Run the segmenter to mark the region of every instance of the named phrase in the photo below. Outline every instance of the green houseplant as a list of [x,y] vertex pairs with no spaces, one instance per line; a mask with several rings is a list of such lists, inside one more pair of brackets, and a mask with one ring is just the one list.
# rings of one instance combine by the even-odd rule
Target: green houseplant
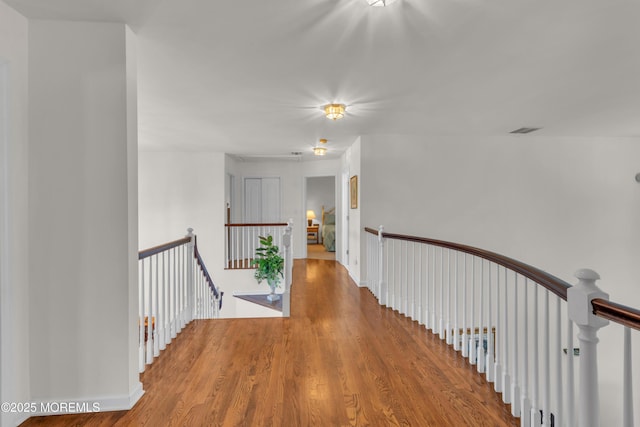
[[274,245],[272,236],[268,235],[267,237],[259,236],[260,246],[256,250],[256,258],[252,261],[256,268],[254,275],[259,284],[266,279],[271,289],[271,294],[266,298],[270,301],[275,301],[279,299],[279,295],[275,294],[275,288],[279,286],[280,280],[284,277],[283,273],[284,269],[284,258],[280,255],[278,246]]

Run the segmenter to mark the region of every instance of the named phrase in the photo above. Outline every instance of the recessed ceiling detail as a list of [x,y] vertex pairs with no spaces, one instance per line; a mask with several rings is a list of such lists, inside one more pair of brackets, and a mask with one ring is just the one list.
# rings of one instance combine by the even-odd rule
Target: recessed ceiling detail
[[323,109],[327,118],[334,120],[340,119],[344,117],[346,109],[346,106],[343,104],[328,104],[323,107]]
[[512,134],[526,134],[542,129],[539,127],[523,127],[518,129],[517,129],[510,132]]

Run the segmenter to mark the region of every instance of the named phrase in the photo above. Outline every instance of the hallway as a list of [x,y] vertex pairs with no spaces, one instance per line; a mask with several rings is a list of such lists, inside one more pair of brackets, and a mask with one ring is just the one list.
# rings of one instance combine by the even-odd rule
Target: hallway
[[390,426],[513,426],[518,424],[484,378],[460,356],[429,331],[400,315],[380,306],[367,289],[356,287],[344,268],[335,262],[320,260],[295,260],[291,303],[291,318],[287,319],[226,319],[193,321],[141,376],[146,393],[131,411],[33,418],[22,426],[116,425],[185,426]]

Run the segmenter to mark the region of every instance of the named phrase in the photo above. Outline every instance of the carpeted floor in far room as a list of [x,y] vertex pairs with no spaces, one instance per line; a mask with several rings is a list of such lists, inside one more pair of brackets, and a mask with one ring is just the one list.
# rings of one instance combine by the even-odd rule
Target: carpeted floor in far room
[[335,252],[327,252],[322,244],[307,244],[307,258],[310,259],[336,260]]

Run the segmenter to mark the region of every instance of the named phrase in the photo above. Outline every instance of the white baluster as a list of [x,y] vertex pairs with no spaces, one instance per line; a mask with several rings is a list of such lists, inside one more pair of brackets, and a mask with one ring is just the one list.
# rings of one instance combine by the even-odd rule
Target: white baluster
[[430,277],[430,265],[429,263],[430,245],[426,245],[425,264],[425,294],[426,298],[425,307],[425,325],[426,329],[430,329],[433,327],[431,309],[431,300]]
[[528,395],[529,389],[528,381],[529,371],[529,324],[528,320],[529,316],[528,291],[528,280],[526,277],[524,281],[523,304],[524,309],[523,322],[523,365],[522,376],[521,399],[521,427],[529,427],[530,423],[531,403]]
[[444,248],[440,247],[440,279],[439,294],[440,298],[439,323],[438,334],[440,339],[444,339],[444,294]]
[[404,312],[402,313],[411,318],[412,314],[410,308],[411,303],[410,302],[411,299],[409,283],[409,273],[410,269],[409,262],[409,253],[410,251],[409,246],[409,242],[405,241],[404,244],[405,253],[404,262],[404,273],[405,277],[402,282],[403,286],[402,295],[403,293],[403,306]]
[[414,241],[411,244],[411,288],[411,294],[410,298],[411,304],[411,319],[419,321],[419,319],[416,310],[416,279],[415,275],[416,271],[415,258],[416,249],[415,247],[416,245]]
[[492,267],[492,263],[488,262],[488,295],[487,299],[488,311],[487,338],[488,338],[487,347],[487,352],[486,375],[487,381],[491,382],[495,381],[495,375],[494,335],[494,327],[492,305],[492,273],[491,275]]
[[384,247],[384,236],[383,238],[384,227],[381,225],[378,230],[378,257],[379,261],[378,270],[380,286],[380,303],[383,305],[388,305],[389,298],[388,291],[388,280],[386,280],[387,269],[385,268],[386,264],[385,252]]
[[404,315],[408,317],[408,304],[407,300],[408,262],[408,242],[404,241],[399,243],[399,258],[398,263],[399,269],[398,273],[399,279],[399,300],[400,298],[399,312]]
[[573,350],[574,346],[573,341],[573,322],[568,316],[566,321],[567,327],[567,358],[566,381],[565,388],[566,386],[566,398],[567,426],[576,426],[575,413],[575,395],[574,391],[575,387],[574,372],[574,357]]
[[455,351],[460,351],[459,319],[459,303],[458,280],[458,251],[455,251],[454,268],[454,317],[453,340],[453,346]]
[[596,272],[586,269],[581,269],[574,274],[580,281],[569,289],[567,298],[568,304],[569,316],[579,328],[578,338],[580,343],[581,356],[579,376],[580,380],[578,414],[578,422],[581,427],[595,427],[600,425],[597,356],[597,331],[608,324],[608,321],[594,315],[591,300],[597,298],[608,300],[609,296],[598,288],[595,283],[600,277]]
[[475,309],[477,302],[476,297],[476,293],[475,260],[475,256],[471,256],[471,301],[470,324],[470,335],[471,333],[470,342],[467,344],[470,348],[469,361],[471,365],[476,365],[477,361],[477,346],[476,342],[475,313]]
[[[190,268],[187,272],[187,285],[185,289],[185,296],[187,301],[186,314],[186,323],[190,322],[193,318],[194,304],[194,276],[195,272],[193,268]],[[193,234],[193,229],[189,227],[187,236],[191,238],[191,240],[187,245],[187,255],[188,259],[193,260],[195,259],[195,237]],[[191,262],[189,265],[193,265]]]
[[431,322],[432,330],[433,335],[438,333],[437,314],[436,306],[437,308],[436,291],[436,262],[437,248],[433,247],[431,251],[432,255],[432,260],[430,260],[431,266],[431,282],[430,287],[432,290],[432,308],[431,306],[432,314]]
[[[480,289],[479,308],[479,312],[478,343],[476,352],[477,356],[477,371],[480,373],[484,373],[486,360],[485,361],[484,340],[484,327],[483,323],[484,319],[484,312],[483,308],[484,302],[484,261],[481,257],[479,260],[481,264],[480,275],[480,281],[479,285]],[[487,329],[487,333],[489,332]]]
[[468,358],[469,356],[468,345],[469,341],[468,334],[467,311],[467,301],[468,297],[467,286],[467,254],[463,252],[463,267],[462,271],[463,297],[463,314],[462,337],[462,356]]
[[540,412],[538,400],[539,398],[539,353],[538,349],[540,348],[538,326],[539,322],[538,293],[538,285],[534,282],[533,291],[533,325],[532,336],[534,346],[534,350],[532,353],[532,375],[531,398],[530,423],[533,427],[541,424]]
[[496,267],[496,336],[495,334],[496,342],[495,365],[494,380],[494,390],[499,393],[501,393],[503,389],[503,382],[501,379],[503,374],[502,370],[502,366],[500,362],[501,354],[503,354],[504,342],[504,338],[502,329],[501,318],[500,291],[500,267],[498,264]]
[[557,408],[554,414],[554,425],[562,426],[564,418],[562,384],[562,346],[561,342],[562,332],[561,299],[556,296],[556,311],[555,344],[554,352],[555,356],[555,384],[556,396],[555,403]]
[[145,315],[144,310],[144,288],[145,284],[144,277],[144,273],[145,263],[143,258],[140,262],[140,280],[138,289],[139,305],[139,373],[144,372],[145,366],[145,362],[144,347],[145,343],[144,326],[144,319]]
[[149,262],[148,276],[149,274],[148,286],[146,287],[147,293],[145,300],[145,305],[147,314],[146,317],[147,323],[146,327],[147,335],[147,343],[145,352],[146,354],[146,364],[151,364],[153,360],[153,335],[152,326],[153,322],[152,301],[152,261],[150,257]]
[[418,321],[420,325],[425,325],[423,302],[423,296],[422,271],[423,267],[422,258],[422,254],[423,244],[418,244],[417,265],[418,270],[417,275],[417,284],[418,304],[417,308],[418,314]]
[[178,269],[177,252],[179,251],[179,247],[172,249],[173,259],[173,299],[172,328],[171,335],[172,339],[176,337],[178,332]]
[[633,377],[632,366],[632,353],[631,332],[630,328],[624,326],[623,369],[623,427],[633,427],[634,423],[633,400],[633,390],[632,381]]
[[170,317],[169,308],[169,278],[167,270],[168,266],[167,261],[167,251],[163,251],[162,256],[163,282],[163,325],[162,329],[164,337],[162,340],[162,349],[165,349],[167,344],[170,342],[170,326],[169,321]]
[[511,401],[512,399],[511,411],[513,416],[519,417],[521,412],[520,390],[518,379],[519,375],[519,350],[518,346],[519,342],[519,334],[518,321],[519,315],[518,292],[518,274],[514,272],[514,329],[512,346],[513,350],[513,367],[512,388]]
[[508,288],[509,286],[508,281],[507,270],[505,267],[504,272],[504,303],[502,309],[503,314],[504,334],[502,335],[504,338],[503,344],[504,352],[503,362],[504,361],[502,390],[503,402],[508,404],[512,402],[511,393],[511,378],[508,365],[509,363],[509,351],[511,344],[509,334],[509,326],[508,305],[509,301],[508,296]]
[[448,345],[453,345],[453,338],[451,328],[452,328],[451,315],[451,294],[452,290],[451,277],[451,250],[447,248],[447,279],[446,283],[447,293],[447,304],[446,302],[447,309],[445,330],[446,332],[446,341]]
[[160,288],[159,277],[159,255],[154,255],[153,257],[155,261],[155,279],[153,282],[153,310],[154,320],[152,321],[153,341],[153,351],[154,357],[160,356],[159,355],[160,350],[159,341],[158,325],[157,323],[160,319],[158,314],[159,304],[159,292]]
[[551,426],[551,420],[550,415],[551,411],[550,402],[550,383],[551,379],[550,358],[550,333],[549,310],[549,292],[546,288],[544,291],[543,310],[543,344],[544,351],[543,355],[544,359],[544,369],[542,377],[542,425],[547,426]]

